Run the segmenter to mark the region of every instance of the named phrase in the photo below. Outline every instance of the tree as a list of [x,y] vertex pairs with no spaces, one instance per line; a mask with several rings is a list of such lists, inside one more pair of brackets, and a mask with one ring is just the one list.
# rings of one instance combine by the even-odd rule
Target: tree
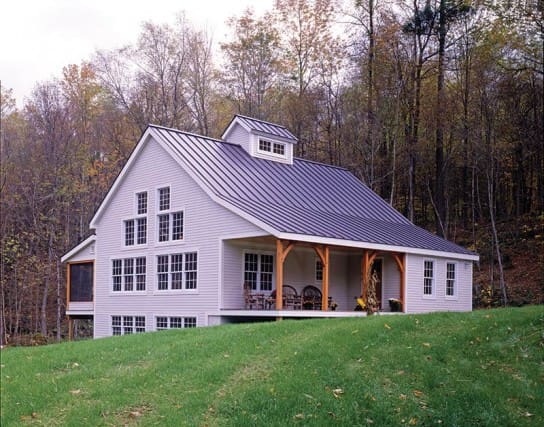
[[226,59],[226,64],[223,78],[226,95],[236,105],[237,113],[267,120],[271,114],[273,88],[279,83],[280,63],[279,34],[277,30],[269,24],[273,17],[268,13],[260,18],[255,17],[252,9],[247,9],[240,18],[229,18],[228,24],[232,31],[234,38],[231,42],[220,44]]

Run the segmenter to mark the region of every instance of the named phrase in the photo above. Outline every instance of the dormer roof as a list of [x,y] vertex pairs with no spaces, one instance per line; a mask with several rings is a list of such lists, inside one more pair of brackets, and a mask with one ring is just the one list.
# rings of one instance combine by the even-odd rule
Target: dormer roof
[[247,132],[262,136],[277,138],[290,143],[295,144],[298,142],[297,138],[285,127],[280,125],[249,117],[241,115],[235,115],[223,133],[222,139],[228,140],[230,131],[239,123]]

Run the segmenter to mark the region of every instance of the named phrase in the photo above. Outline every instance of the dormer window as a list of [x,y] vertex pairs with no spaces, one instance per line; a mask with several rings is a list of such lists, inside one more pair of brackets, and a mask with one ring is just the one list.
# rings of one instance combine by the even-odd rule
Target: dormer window
[[262,139],[259,139],[259,151],[278,155],[283,156],[285,155],[285,144],[270,141]]

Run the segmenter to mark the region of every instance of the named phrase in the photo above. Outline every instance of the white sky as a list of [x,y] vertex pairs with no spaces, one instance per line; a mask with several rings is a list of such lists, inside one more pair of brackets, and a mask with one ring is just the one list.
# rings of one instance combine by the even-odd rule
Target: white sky
[[158,23],[173,23],[176,14],[184,10],[187,18],[198,28],[206,27],[213,32],[213,39],[216,44],[224,40],[227,33],[225,22],[231,16],[239,16],[250,5],[258,15],[272,8],[273,0],[0,0],[0,78],[2,86],[13,90],[19,106],[25,97],[29,96],[36,83],[61,76],[62,68],[69,64],[79,64],[84,60],[89,60],[95,50],[116,48],[136,41],[142,22],[147,21]]

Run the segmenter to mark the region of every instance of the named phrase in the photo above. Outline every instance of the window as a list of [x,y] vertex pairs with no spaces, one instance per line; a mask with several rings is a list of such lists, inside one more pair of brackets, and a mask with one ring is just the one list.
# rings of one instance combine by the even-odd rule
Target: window
[[252,290],[267,291],[271,291],[273,287],[274,255],[254,253],[245,253],[244,264],[244,281]]
[[136,193],[135,206],[135,213],[140,217],[129,219],[124,221],[124,240],[125,246],[143,245],[147,243],[147,217],[141,215],[147,215],[148,205],[148,201],[147,192]]
[[136,244],[142,245],[147,243],[147,218],[143,217],[144,218],[140,218],[128,220],[125,221],[125,246],[133,246],[135,243],[135,236],[136,238]]
[[316,259],[315,268],[315,279],[316,281],[321,282],[323,279],[323,264],[321,260],[322,259]]
[[169,329],[186,328],[192,328],[196,327],[196,317],[174,317],[160,316],[156,318],[156,329],[159,330]]
[[93,262],[84,262],[80,263],[69,264],[69,279],[70,283],[69,288],[69,302],[88,302],[93,301]]
[[158,190],[159,196],[158,198],[159,202],[159,211],[163,211],[171,209],[170,208],[170,188],[168,187],[163,187],[165,188],[161,188]]
[[116,315],[112,317],[112,335],[126,335],[136,333],[141,333],[145,332],[145,316],[124,316]]
[[455,269],[456,265],[453,263],[448,262],[447,264],[446,262],[446,296],[450,296],[451,297],[455,296],[456,287],[455,284],[456,284]]
[[162,214],[158,215],[158,238],[159,242],[164,242],[172,240],[183,240],[183,211],[178,212]]
[[157,258],[157,290],[172,290],[197,289],[197,252],[189,252],[187,253],[165,255],[159,255]]
[[170,212],[171,205],[170,188],[168,187],[158,189],[158,199],[159,203],[158,210],[161,212],[158,216],[157,222],[158,226],[157,234],[159,242],[163,242],[179,240],[183,240],[183,211]]
[[433,261],[424,261],[424,273],[423,294],[426,295],[433,295],[434,291],[433,287],[434,279],[433,277],[434,263]]
[[268,152],[266,153],[271,153],[283,156],[285,155],[285,144],[273,142],[261,139],[259,141],[259,151]]
[[269,141],[263,140],[259,140],[259,150],[269,152],[271,151],[271,142]]
[[136,198],[137,196],[137,213],[138,215],[142,215],[147,214],[147,192],[139,192],[141,193],[137,193]]
[[134,258],[116,259],[112,260],[112,288],[113,292],[119,292],[123,291],[128,292],[135,291],[145,291],[146,287],[146,257]]
[[285,153],[285,146],[282,144],[273,143],[273,152],[274,154],[278,154],[283,156]]

